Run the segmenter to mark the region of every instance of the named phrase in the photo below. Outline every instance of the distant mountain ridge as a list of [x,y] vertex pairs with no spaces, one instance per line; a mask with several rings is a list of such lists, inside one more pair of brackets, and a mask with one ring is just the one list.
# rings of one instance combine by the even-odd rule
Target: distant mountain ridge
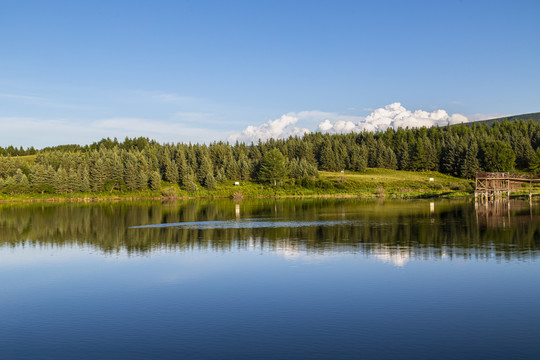
[[517,115],[509,116],[498,118],[485,120],[481,120],[467,123],[472,125],[481,123],[483,124],[492,125],[496,122],[500,122],[504,120],[513,121],[517,120],[534,121],[540,121],[540,112],[535,112],[537,113],[532,113]]

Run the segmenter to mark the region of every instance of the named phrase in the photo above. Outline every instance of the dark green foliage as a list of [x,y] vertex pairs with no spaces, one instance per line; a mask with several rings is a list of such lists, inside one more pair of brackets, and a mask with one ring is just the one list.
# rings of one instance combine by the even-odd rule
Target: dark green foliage
[[530,163],[529,162],[529,167],[530,171],[534,172],[535,174],[539,174],[540,172],[540,146],[536,151],[534,156]]
[[29,182],[26,176],[22,171],[21,169],[17,169],[16,173],[13,177],[13,182],[14,180],[15,184],[19,185],[25,188],[29,186]]
[[336,171],[340,170],[340,165],[339,167],[338,161],[333,149],[330,141],[327,141],[322,144],[319,154],[319,163],[321,170],[332,171]]
[[484,170],[492,172],[500,172],[509,171],[514,168],[515,154],[510,145],[501,141],[497,140],[493,141],[490,141],[484,144],[483,148]]
[[425,148],[423,139],[418,138],[413,149],[413,154],[411,164],[411,169],[417,171],[425,171],[429,169],[430,165],[427,152]]
[[184,189],[191,192],[196,191],[197,191],[197,185],[195,180],[195,176],[191,168],[188,168],[184,173],[183,179],[182,181]]
[[408,143],[404,140],[401,140],[397,148],[396,154],[398,163],[398,169],[401,170],[410,170],[410,162],[409,147]]
[[159,172],[157,171],[152,171],[150,175],[149,181],[149,185],[150,189],[156,191],[156,190],[160,190],[161,186],[161,176]]
[[105,164],[102,158],[100,158],[95,155],[95,160],[91,160],[91,164],[90,168],[91,170],[89,175],[90,179],[91,187],[92,191],[100,191],[105,183],[107,179],[106,169]]
[[282,153],[277,149],[273,149],[265,154],[260,166],[258,173],[258,180],[269,182],[276,186],[278,182],[280,182],[284,180],[288,174],[289,171],[286,160]]
[[167,161],[165,168],[165,180],[171,183],[177,183],[179,179],[179,170],[176,161],[168,160]]
[[478,159],[478,146],[475,141],[471,143],[464,151],[464,155],[463,160],[461,164],[460,173],[459,175],[464,178],[472,179],[476,177],[476,173],[480,171],[480,165]]
[[360,146],[356,144],[351,145],[350,160],[350,169],[354,171],[362,172],[367,169],[368,158],[367,151],[365,145]]
[[291,178],[298,179],[302,179],[311,177],[315,178],[319,176],[318,172],[315,166],[310,163],[304,159],[300,159],[296,158],[291,161],[289,165],[290,170],[289,175]]

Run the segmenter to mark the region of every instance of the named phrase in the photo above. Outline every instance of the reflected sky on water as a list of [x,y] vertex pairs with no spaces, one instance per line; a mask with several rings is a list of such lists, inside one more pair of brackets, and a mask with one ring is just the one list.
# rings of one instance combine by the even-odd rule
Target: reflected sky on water
[[539,358],[540,314],[536,307],[540,299],[540,267],[539,263],[540,227],[538,206],[520,201],[480,208],[470,201],[371,201],[352,199],[309,199],[305,200],[274,200],[156,202],[0,205],[0,280],[3,286],[0,296],[0,344],[4,358],[17,359],[52,358],[110,359],[181,358],[214,359],[263,358],[297,359],[304,358],[339,359],[362,358],[384,359],[417,358]]

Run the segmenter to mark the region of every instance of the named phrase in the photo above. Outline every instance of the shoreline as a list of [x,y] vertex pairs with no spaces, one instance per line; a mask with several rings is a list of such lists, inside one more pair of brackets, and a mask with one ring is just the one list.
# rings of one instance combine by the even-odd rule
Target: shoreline
[[37,203],[41,202],[48,203],[98,202],[115,201],[173,201],[196,200],[229,199],[233,200],[256,199],[291,199],[314,198],[349,198],[372,199],[391,199],[396,200],[400,199],[404,200],[421,199],[459,199],[474,198],[474,194],[466,192],[450,190],[440,193],[436,193],[428,191],[424,192],[414,192],[409,194],[405,193],[398,196],[392,193],[387,194],[365,193],[361,194],[349,193],[306,194],[256,195],[237,196],[231,195],[227,196],[221,195],[187,196],[113,196],[110,197],[104,196],[89,197],[88,195],[69,197],[62,197],[62,195],[40,198],[33,198],[30,196],[23,196],[4,199],[0,199],[0,204],[15,203]]

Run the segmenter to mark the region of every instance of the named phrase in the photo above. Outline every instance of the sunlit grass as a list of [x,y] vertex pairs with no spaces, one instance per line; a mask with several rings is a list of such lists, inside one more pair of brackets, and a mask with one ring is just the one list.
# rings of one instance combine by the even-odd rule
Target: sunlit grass
[[0,194],[0,201],[38,201],[42,200],[57,201],[91,201],[113,199],[203,198],[235,198],[274,197],[347,196],[371,198],[375,197],[396,198],[460,197],[470,195],[473,190],[473,181],[461,179],[435,172],[413,172],[371,168],[364,172],[320,172],[319,179],[314,179],[308,184],[293,180],[289,180],[276,187],[266,184],[253,181],[240,181],[238,186],[233,180],[218,184],[215,189],[210,190],[198,185],[197,191],[186,191],[176,184],[172,184],[164,181],[160,190],[95,192],[87,193],[51,194]]

